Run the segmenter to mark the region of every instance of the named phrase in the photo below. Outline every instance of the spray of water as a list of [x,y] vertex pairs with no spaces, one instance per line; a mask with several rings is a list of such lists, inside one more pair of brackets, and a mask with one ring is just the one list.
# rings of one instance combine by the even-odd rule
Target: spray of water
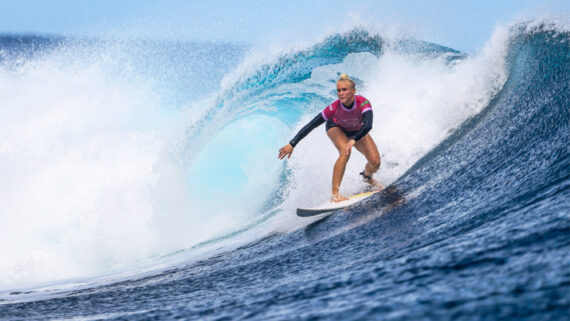
[[[226,87],[233,86],[256,66],[251,57],[267,62],[275,55],[252,54],[249,61],[225,79],[218,94],[198,92],[199,99],[192,99],[196,86],[188,86],[187,96],[173,101],[186,103],[172,108],[172,99],[165,99],[164,79],[152,76],[153,72],[138,73],[131,58],[116,57],[116,48],[102,50],[104,55],[87,55],[83,50],[72,59],[58,51],[13,68],[0,70],[0,205],[0,289],[120,271],[146,260],[193,246],[247,227],[269,212],[274,215],[265,228],[272,230],[288,230],[303,225],[292,213],[299,204],[317,204],[329,199],[332,166],[337,153],[320,127],[298,145],[291,159],[285,163],[277,159],[277,150],[324,107],[323,98],[334,100],[334,84],[340,71],[359,80],[358,93],[371,99],[374,110],[374,127],[371,134],[379,146],[383,165],[377,176],[385,185],[394,181],[466,119],[480,111],[504,82],[503,58],[506,42],[504,32],[499,29],[486,50],[477,56],[450,61],[446,55],[434,56],[401,52],[396,43],[387,41],[382,56],[363,52],[350,54],[338,64],[327,64],[313,69],[308,78],[261,90],[257,96],[226,99]],[[205,114],[217,109],[223,100],[239,105],[238,112],[217,113],[214,131],[205,131],[202,137],[188,136],[187,130],[200,124]],[[341,191],[349,194],[364,187],[357,174],[364,167],[365,159],[356,152],[349,163]],[[283,111],[289,102],[313,92],[320,99],[304,98],[308,103],[300,110]],[[176,69],[181,65],[174,63],[167,68]]]

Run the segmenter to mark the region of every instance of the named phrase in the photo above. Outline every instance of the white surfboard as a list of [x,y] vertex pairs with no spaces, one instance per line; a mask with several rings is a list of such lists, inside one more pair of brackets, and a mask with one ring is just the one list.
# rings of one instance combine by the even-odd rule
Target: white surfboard
[[330,201],[324,204],[311,208],[297,208],[297,216],[303,217],[307,217],[329,212],[336,210],[345,208],[362,200],[378,192],[379,191],[370,191],[349,196],[349,199],[344,201],[338,202],[334,202]]

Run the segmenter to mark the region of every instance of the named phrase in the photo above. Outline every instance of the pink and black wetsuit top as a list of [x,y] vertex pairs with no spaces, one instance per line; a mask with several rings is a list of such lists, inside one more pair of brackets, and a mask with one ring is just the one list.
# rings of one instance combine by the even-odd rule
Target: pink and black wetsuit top
[[323,110],[321,114],[325,121],[332,119],[332,122],[341,128],[346,132],[350,132],[359,131],[363,124],[363,114],[367,111],[371,111],[372,109],[370,102],[365,98],[363,96],[355,95],[353,104],[350,108],[346,107],[338,100],[337,100]]
[[327,130],[333,127],[339,127],[344,131],[348,138],[357,141],[363,137],[371,130],[373,117],[371,104],[364,96],[355,95],[354,103],[350,106],[344,106],[338,99],[328,106],[310,122],[302,128],[290,142],[293,147],[311,131],[326,121],[327,123]]

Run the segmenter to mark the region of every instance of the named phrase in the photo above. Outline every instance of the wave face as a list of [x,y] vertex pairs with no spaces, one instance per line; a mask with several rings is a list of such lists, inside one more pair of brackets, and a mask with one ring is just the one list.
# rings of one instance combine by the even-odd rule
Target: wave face
[[[14,103],[3,112],[1,153],[3,197],[1,260],[4,292],[0,292],[0,317],[7,319],[140,319],[150,318],[221,319],[388,319],[393,320],[564,319],[570,303],[569,173],[570,37],[568,31],[545,23],[517,25],[507,31],[498,31],[483,54],[471,58],[448,48],[416,41],[389,39],[360,30],[332,36],[306,49],[273,55],[258,55],[237,47],[199,49],[225,52],[214,65],[222,87],[202,88],[163,81],[182,65],[169,58],[166,69],[106,56],[133,44],[57,44],[51,52],[22,57],[12,51],[3,51],[2,82],[8,86],[0,99]],[[359,93],[372,100],[375,114],[373,134],[384,161],[378,177],[390,187],[354,207],[309,221],[296,218],[293,210],[300,204],[319,204],[328,198],[331,168],[336,154],[320,128],[300,142],[289,162],[276,161],[276,150],[335,97],[334,84],[341,71],[355,77]],[[357,175],[365,161],[354,156],[349,164],[342,188],[347,194],[364,188]],[[64,92],[51,95],[54,86],[41,91],[42,108],[15,94],[44,87],[46,78],[57,85],[68,84]],[[80,59],[70,67],[59,60],[70,55]],[[93,57],[93,47],[102,49]]]

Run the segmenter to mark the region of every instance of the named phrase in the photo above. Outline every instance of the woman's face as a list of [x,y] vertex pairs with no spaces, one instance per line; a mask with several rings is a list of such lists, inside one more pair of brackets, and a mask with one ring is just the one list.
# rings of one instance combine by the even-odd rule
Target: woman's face
[[353,87],[352,89],[350,82],[341,80],[337,82],[337,93],[339,100],[346,106],[350,106],[353,102],[356,91]]

